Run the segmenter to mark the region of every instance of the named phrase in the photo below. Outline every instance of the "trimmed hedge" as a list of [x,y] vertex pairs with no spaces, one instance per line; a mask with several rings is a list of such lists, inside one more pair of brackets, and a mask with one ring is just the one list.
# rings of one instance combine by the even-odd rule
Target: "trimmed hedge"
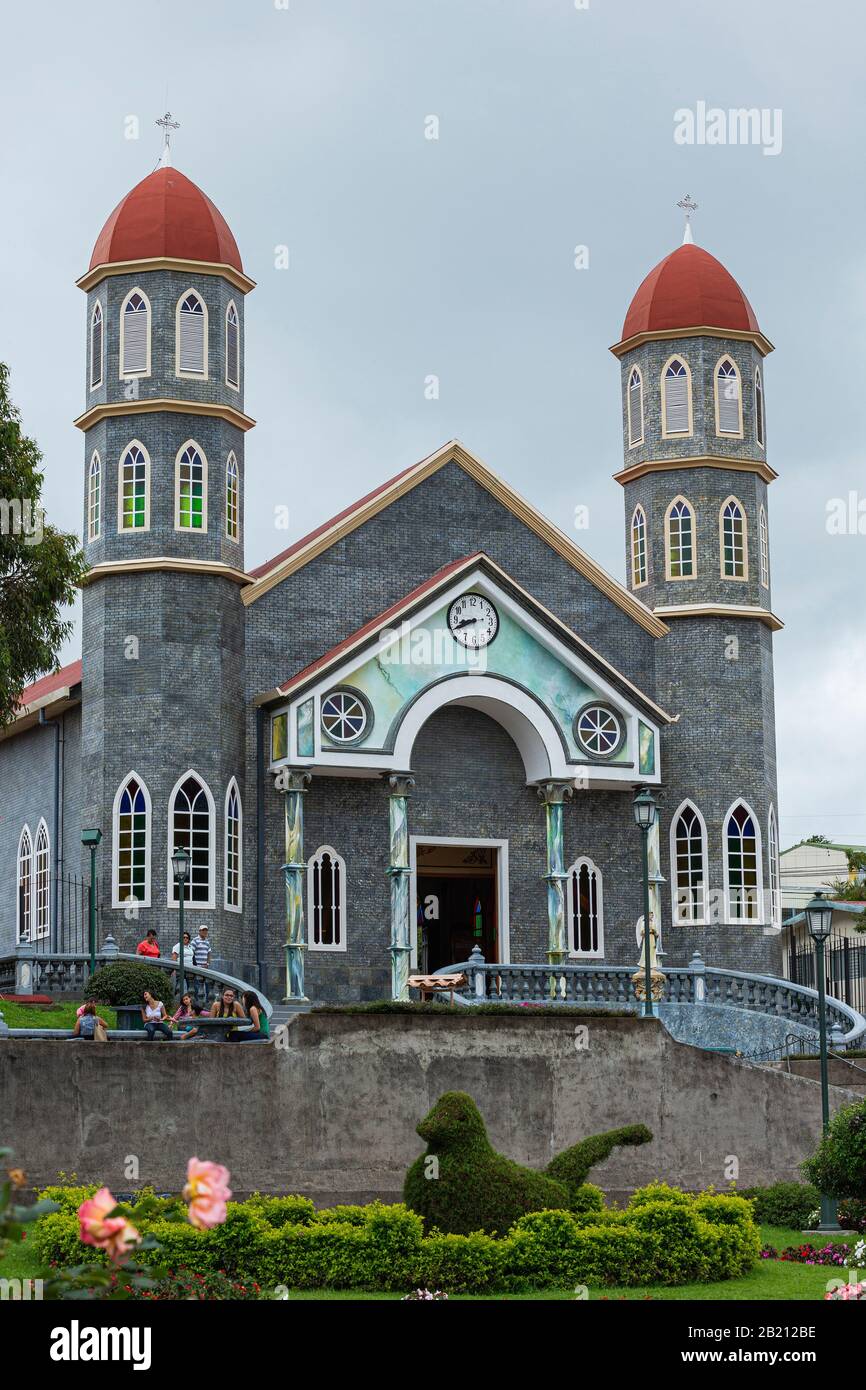
[[770,1186],[740,1189],[738,1194],[752,1202],[756,1221],[760,1224],[803,1230],[809,1226],[810,1215],[820,1207],[820,1192],[812,1184],[795,1182],[778,1182]]
[[[760,1243],[750,1204],[740,1197],[705,1194],[693,1197],[657,1185],[635,1193],[626,1211],[590,1209],[579,1215],[563,1210],[544,1210],[522,1216],[502,1240],[477,1232],[465,1236],[434,1231],[425,1237],[421,1217],[404,1206],[341,1207],[316,1212],[306,1197],[252,1198],[244,1203],[229,1203],[226,1224],[207,1232],[162,1217],[141,1219],[140,1230],[160,1242],[159,1265],[204,1276],[223,1271],[230,1278],[272,1289],[279,1284],[298,1289],[333,1288],[406,1291],[413,1287],[441,1288],[450,1293],[524,1290],[585,1285],[706,1282],[734,1278],[746,1273],[759,1257]],[[100,1252],[79,1243],[76,1210],[80,1190],[34,1226],[31,1246],[40,1263],[70,1265],[104,1259]]]
[[120,961],[109,963],[96,970],[89,980],[84,990],[84,999],[102,1002],[111,1005],[141,1005],[143,992],[145,988],[164,1003],[167,1012],[172,1012],[175,1002],[169,974],[161,967],[148,963],[143,957],[141,961]]

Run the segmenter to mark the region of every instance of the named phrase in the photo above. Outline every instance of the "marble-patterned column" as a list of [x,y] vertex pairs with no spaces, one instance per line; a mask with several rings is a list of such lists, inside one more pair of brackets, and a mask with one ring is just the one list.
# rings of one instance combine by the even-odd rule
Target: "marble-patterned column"
[[538,797],[544,803],[546,822],[547,884],[548,924],[548,961],[554,965],[561,964],[567,957],[568,951],[565,882],[567,877],[564,868],[563,829],[563,806],[566,799],[570,799],[573,793],[573,781],[551,780],[538,783]]
[[306,1002],[304,980],[305,920],[305,887],[306,865],[304,850],[304,822],[303,799],[311,780],[310,772],[293,769],[281,769],[277,785],[284,791],[285,819],[285,862],[282,867],[285,880],[286,902],[286,994],[283,1003]]
[[411,947],[409,885],[410,873],[407,798],[416,781],[410,774],[395,773],[389,775],[389,805],[390,849],[388,874],[390,878],[391,912],[391,937],[390,941],[392,992],[392,1000],[407,1000],[409,996],[408,982]]

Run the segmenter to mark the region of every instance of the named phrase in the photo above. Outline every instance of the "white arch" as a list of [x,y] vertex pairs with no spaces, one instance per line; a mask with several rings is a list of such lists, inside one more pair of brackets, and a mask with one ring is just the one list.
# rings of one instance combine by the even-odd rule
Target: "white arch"
[[[50,932],[51,908],[51,849],[50,834],[45,819],[41,818],[34,838],[32,880],[33,885],[31,899],[31,939],[48,936]],[[44,873],[45,881],[44,888],[40,884],[40,873]],[[40,869],[40,859],[44,867]]]
[[[149,452],[141,441],[137,438],[129,441],[122,450],[118,464],[117,485],[118,533],[150,530],[151,465]],[[142,455],[144,466],[144,523],[143,527],[124,526],[124,466],[132,449],[137,449]],[[133,506],[133,519],[136,510]]]
[[[737,438],[743,438],[743,400],[742,377],[739,365],[730,354],[724,353],[717,361],[713,370],[716,435],[720,437]],[[722,429],[721,413],[722,409],[720,387],[720,382],[724,380],[729,382],[732,378],[728,375],[721,377],[721,368],[728,363],[733,369],[736,382],[737,429]]]
[[568,765],[565,750],[556,725],[540,704],[520,688],[497,677],[465,674],[440,681],[425,690],[408,709],[399,729],[394,750],[394,767],[410,767],[415,741],[421,728],[433,714],[446,705],[455,704],[476,709],[488,715],[503,727],[513,740],[522,758],[528,783],[547,778],[573,778],[576,770]]
[[[307,944],[310,950],[323,951],[347,951],[347,892],[345,859],[329,844],[322,844],[307,859]],[[315,896],[315,883],[314,866],[325,854],[329,855],[332,866],[336,865],[339,871],[339,885],[340,891],[338,901],[339,940],[337,944],[326,945],[315,941],[315,922],[314,918]]]
[[171,790],[168,800],[167,835],[167,900],[169,908],[177,908],[177,904],[174,900],[174,879],[171,857],[174,848],[173,839],[173,828],[175,801],[178,791],[189,777],[195,778],[204,792],[208,806],[209,820],[208,891],[208,898],[206,902],[191,902],[188,891],[185,900],[185,911],[213,909],[215,905],[216,824],[215,815],[215,802],[209,786],[203,777],[193,768],[188,768],[178,779]]
[[[573,958],[602,960],[604,956],[603,876],[600,868],[591,857],[584,855],[577,858],[567,869],[567,934],[569,945],[569,955]],[[586,867],[591,879],[594,874],[597,938],[596,949],[580,950],[576,938],[575,925],[578,903],[576,894],[579,883],[579,875],[582,867]]]
[[[33,867],[34,863],[33,840],[28,824],[25,823],[20,834],[16,859],[16,941],[29,941],[32,935],[33,913]],[[22,925],[21,914],[21,893],[22,861],[26,857],[26,920]]]
[[[739,796],[729,806],[722,819],[723,878],[726,922],[733,924],[762,925],[765,917],[763,893],[763,856],[761,825],[759,819],[747,801]],[[730,877],[727,827],[731,814],[738,806],[742,806],[751,818],[755,830],[757,915],[753,918],[733,917],[731,910]]]
[[[151,372],[151,338],[152,308],[149,298],[141,287],[137,286],[130,290],[121,303],[119,318],[119,379],[142,376],[149,376]],[[144,319],[145,339],[144,367],[134,367],[130,370],[126,370],[125,356],[126,348],[126,307],[132,297],[138,295],[144,304],[145,321]]]
[[112,809],[112,908],[123,908],[128,907],[128,899],[120,899],[119,876],[119,825],[120,805],[123,795],[131,780],[135,780],[143,794],[145,806],[144,898],[136,901],[139,907],[151,907],[151,845],[152,803],[148,787],[143,778],[133,768],[121,781],[116,792]]
[[[240,390],[240,331],[239,318],[234,300],[231,300],[226,308],[225,321],[225,382],[231,389]],[[230,367],[232,354],[231,341],[232,329],[234,338],[235,376],[232,377]]]
[[[102,385],[104,373],[104,319],[101,301],[97,298],[91,315],[90,326],[90,389],[93,390]],[[97,329],[98,331],[98,354],[95,350],[97,342]]]
[[[236,777],[232,776],[227,786],[224,804],[224,845],[223,868],[223,891],[224,907],[229,911],[242,912],[243,908],[243,802]],[[230,902],[229,881],[229,809],[232,792],[235,793],[237,804],[237,833],[238,837],[237,860],[237,903]]]
[[768,814],[768,861],[770,892],[769,896],[770,922],[773,927],[781,930],[782,920],[781,897],[781,872],[777,821],[774,807],[771,802]]
[[[685,798],[677,808],[671,820],[669,834],[671,901],[671,920],[674,925],[698,925],[705,924],[709,889],[708,880],[708,835],[706,822],[698,806],[689,798]],[[687,808],[695,814],[700,827],[701,837],[701,880],[703,888],[700,914],[695,918],[681,918],[679,911],[677,873],[676,829],[681,815]]]
[[[189,438],[178,449],[175,457],[174,480],[174,530],[179,531],[194,531],[200,534],[206,533],[208,529],[208,481],[209,465],[205,452],[195,439]],[[201,461],[202,477],[202,526],[198,528],[181,526],[181,463],[187,450],[192,450]],[[192,517],[191,494],[190,494],[190,521]]]
[[[208,360],[209,316],[207,304],[202,294],[194,286],[190,286],[177,299],[175,314],[175,376],[204,380],[208,378]],[[182,311],[183,306],[189,299],[193,299],[201,306],[202,322],[202,336],[200,366],[192,368],[182,366],[182,358],[184,347],[182,339],[183,321]]]

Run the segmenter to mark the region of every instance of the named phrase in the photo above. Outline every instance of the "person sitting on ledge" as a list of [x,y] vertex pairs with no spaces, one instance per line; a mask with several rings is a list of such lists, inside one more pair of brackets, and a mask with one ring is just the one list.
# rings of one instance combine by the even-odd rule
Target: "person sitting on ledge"
[[243,996],[243,1003],[246,1013],[252,1024],[252,1028],[248,1030],[236,1030],[229,1037],[229,1041],[241,1042],[269,1038],[269,1021],[258,997],[253,991],[246,991]]
[[135,954],[148,957],[160,957],[160,950],[155,929],[148,929],[146,936],[138,945]]
[[179,1008],[172,1017],[172,1022],[178,1027],[178,1040],[183,1041],[201,1035],[192,1020],[202,1012],[201,1006],[195,1004],[190,993],[185,993],[182,997]]
[[235,991],[232,987],[224,987],[220,1000],[214,1000],[209,1012],[212,1017],[224,1018],[229,1017],[246,1018],[245,1010],[237,999]]
[[148,1040],[152,1041],[157,1032],[168,1040],[172,1040],[172,1033],[163,1001],[158,1001],[149,990],[144,990],[141,1014]]
[[96,1013],[96,1004],[92,1001],[88,1001],[79,1009],[73,1031],[73,1037],[91,1040],[108,1041],[107,1022]]

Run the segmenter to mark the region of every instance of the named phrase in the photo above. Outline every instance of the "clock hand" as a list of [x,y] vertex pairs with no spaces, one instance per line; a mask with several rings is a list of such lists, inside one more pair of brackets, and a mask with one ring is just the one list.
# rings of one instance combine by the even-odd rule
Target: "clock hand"
[[481,615],[475,615],[477,616],[467,618],[459,621],[454,625],[453,630],[471,625],[481,620]]

